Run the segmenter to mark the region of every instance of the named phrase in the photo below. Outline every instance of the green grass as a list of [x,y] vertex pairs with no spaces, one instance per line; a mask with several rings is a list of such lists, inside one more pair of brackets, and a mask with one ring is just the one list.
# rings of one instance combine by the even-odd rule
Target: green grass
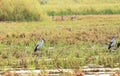
[[108,0],[110,1],[106,0],[99,0],[101,1],[95,0],[90,1],[86,0],[68,0],[70,1],[66,0],[60,0],[62,1],[54,0],[50,0],[47,2],[48,3],[41,6],[45,9],[44,10],[47,14],[51,16],[58,15],[74,15],[72,14],[81,15],[88,15],[92,14],[90,15],[99,14],[120,14],[120,11],[119,4],[120,6],[119,2],[120,2],[119,0],[113,1],[115,0]]
[[[52,21],[32,22],[1,22],[0,25],[0,44],[1,42],[0,49],[0,67],[4,69],[7,65],[7,67],[18,68],[29,68],[36,69],[34,68],[43,69],[66,68],[80,68],[88,64],[95,64],[94,68],[95,67],[99,67],[99,65],[103,65],[105,67],[120,67],[120,57],[119,59],[120,53],[119,49],[118,49],[114,52],[108,52],[107,47],[111,37],[114,36],[112,35],[117,36],[117,42],[120,38],[120,16],[118,15],[101,15],[103,16],[98,15],[96,19],[96,16],[82,16],[80,20],[68,21]],[[40,39],[40,37],[44,37],[46,41],[41,51],[42,52],[39,52],[35,55],[33,55],[33,50],[37,42],[38,43]],[[55,59],[51,61],[48,61],[44,60],[47,58]],[[51,50],[50,47],[54,47]],[[43,55],[42,56],[42,57],[39,56]],[[66,60],[63,59],[66,58]]]

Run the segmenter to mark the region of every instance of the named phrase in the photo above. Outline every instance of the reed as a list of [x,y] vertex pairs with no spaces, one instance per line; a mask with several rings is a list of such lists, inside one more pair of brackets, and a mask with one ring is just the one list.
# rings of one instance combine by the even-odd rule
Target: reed
[[41,7],[38,1],[36,0],[30,0],[32,1],[26,0],[18,0],[20,1],[12,0],[0,0],[0,21],[40,21],[45,19],[46,18],[48,17],[46,16],[41,8]]

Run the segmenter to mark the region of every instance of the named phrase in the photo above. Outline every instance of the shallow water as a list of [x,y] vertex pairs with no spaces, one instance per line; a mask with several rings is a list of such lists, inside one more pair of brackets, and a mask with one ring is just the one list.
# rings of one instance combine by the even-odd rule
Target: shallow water
[[[110,74],[98,74],[98,76],[110,76]],[[84,75],[87,76],[97,76],[94,74],[92,75]]]
[[[62,73],[68,72],[66,73],[74,74],[75,72],[75,70],[73,69],[57,69],[43,70],[26,70],[21,69],[17,70],[9,70],[9,72],[24,76],[29,76],[26,74],[34,74],[35,76],[39,76],[37,75],[43,72],[46,72],[47,76],[60,76],[61,73],[64,72]],[[116,70],[117,71],[120,71],[120,68],[85,68],[87,69],[82,69],[82,71],[86,74],[83,76],[111,76],[111,74],[114,74]],[[79,69],[78,72],[80,72]]]

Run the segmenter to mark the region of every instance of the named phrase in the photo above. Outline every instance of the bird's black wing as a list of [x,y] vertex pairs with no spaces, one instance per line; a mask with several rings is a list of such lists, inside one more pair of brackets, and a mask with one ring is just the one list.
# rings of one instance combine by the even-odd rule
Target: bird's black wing
[[120,42],[117,43],[117,48],[119,48],[120,46]]
[[37,50],[38,45],[36,45],[35,49],[34,47],[34,51],[35,53],[38,49]]
[[112,47],[112,45],[111,47],[112,42],[110,42],[108,48],[109,49]]

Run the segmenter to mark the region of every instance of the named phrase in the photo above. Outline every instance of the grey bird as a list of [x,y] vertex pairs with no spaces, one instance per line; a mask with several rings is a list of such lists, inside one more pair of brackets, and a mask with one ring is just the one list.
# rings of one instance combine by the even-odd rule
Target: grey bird
[[120,41],[118,41],[117,46],[118,49],[120,46]]
[[115,37],[113,35],[112,39],[109,44],[108,49],[111,49],[115,44]]
[[34,51],[35,52],[40,49],[41,49],[45,41],[44,38],[41,38],[41,41],[35,46]]

